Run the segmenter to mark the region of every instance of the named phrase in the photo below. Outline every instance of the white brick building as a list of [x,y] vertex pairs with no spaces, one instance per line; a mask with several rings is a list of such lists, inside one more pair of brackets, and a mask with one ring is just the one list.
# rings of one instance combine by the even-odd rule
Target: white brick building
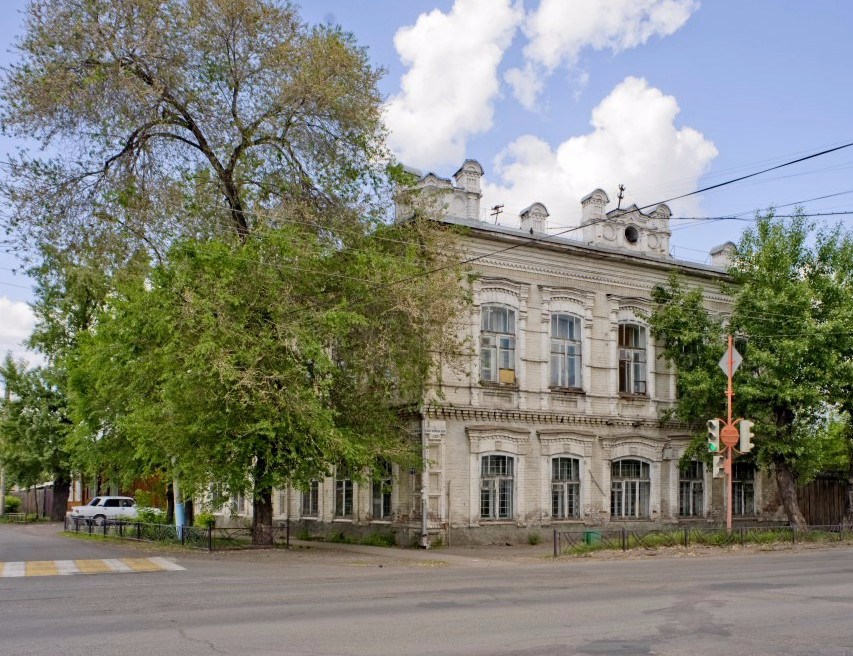
[[[725,313],[728,301],[718,290],[728,248],[714,248],[711,266],[679,261],[669,256],[669,208],[662,204],[645,213],[635,206],[607,211],[608,195],[598,188],[582,200],[582,228],[557,236],[547,236],[548,210],[539,202],[522,211],[518,229],[480,221],[480,164],[468,159],[450,181],[428,173],[418,185],[439,192],[447,208],[447,221],[467,227],[465,250],[478,276],[472,284],[473,302],[465,334],[472,349],[463,373],[445,370],[440,391],[425,405],[417,422],[428,466],[425,473],[393,470],[382,480],[360,485],[345,478],[320,481],[309,491],[284,490],[277,496],[278,517],[304,521],[304,529],[320,532],[393,531],[399,543],[439,540],[450,543],[524,540],[531,531],[613,524],[650,525],[719,520],[722,487],[701,462],[682,472],[677,462],[690,438],[683,426],[659,424],[659,412],[674,402],[674,376],[660,359],[643,315],[651,310],[650,291],[677,268],[691,285],[702,286],[710,311]],[[761,516],[762,482],[750,468],[736,467],[734,516]],[[427,536],[421,536],[421,498],[428,503]]]

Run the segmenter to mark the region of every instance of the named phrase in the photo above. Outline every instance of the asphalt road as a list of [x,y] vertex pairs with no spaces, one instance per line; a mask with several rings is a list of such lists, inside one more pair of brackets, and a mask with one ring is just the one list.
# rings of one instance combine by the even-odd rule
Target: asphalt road
[[[187,568],[183,571],[10,578],[0,578],[0,655],[158,656],[162,654],[319,655],[517,655],[532,656],[626,654],[853,655],[853,549],[835,549],[674,558],[665,556],[606,561],[496,558],[490,553],[399,552],[394,550],[308,550],[215,554],[155,551]],[[0,525],[0,561],[24,554],[26,558],[80,558],[152,555],[153,551],[59,537],[50,530]]]

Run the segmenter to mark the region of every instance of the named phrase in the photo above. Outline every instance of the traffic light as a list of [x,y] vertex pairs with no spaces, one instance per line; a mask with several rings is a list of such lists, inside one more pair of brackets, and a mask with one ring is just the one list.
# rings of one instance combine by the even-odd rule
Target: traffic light
[[747,420],[741,420],[739,423],[739,446],[738,450],[742,453],[747,453],[752,449],[754,445],[751,440],[754,436],[752,429],[754,422]]
[[712,419],[707,421],[707,429],[708,451],[714,454],[720,454],[720,419]]
[[713,478],[723,478],[725,471],[724,464],[724,460],[723,456],[719,455],[714,455],[713,457],[712,474]]

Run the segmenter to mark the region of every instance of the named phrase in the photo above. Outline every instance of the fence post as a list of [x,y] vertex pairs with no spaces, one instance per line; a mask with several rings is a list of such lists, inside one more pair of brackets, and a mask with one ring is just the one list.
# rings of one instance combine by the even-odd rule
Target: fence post
[[684,528],[684,546],[686,549],[689,545],[689,529],[686,525]]
[[213,524],[209,522],[208,523],[207,527],[208,535],[208,550],[212,552],[213,548],[213,541],[212,536]]
[[289,516],[286,520],[286,547],[289,548],[290,546],[290,520]]
[[621,530],[622,544],[622,550],[625,551],[627,550],[627,529],[623,526]]
[[557,531],[555,528],[553,531],[553,554],[555,558],[558,556],[558,545],[557,541],[558,539],[557,535]]
[[792,545],[796,545],[796,532],[797,528],[794,524],[791,528]]

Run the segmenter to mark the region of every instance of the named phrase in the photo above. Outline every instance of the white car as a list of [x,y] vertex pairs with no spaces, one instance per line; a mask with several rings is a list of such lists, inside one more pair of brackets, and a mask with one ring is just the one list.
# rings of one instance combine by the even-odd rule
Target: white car
[[134,499],[130,497],[116,496],[99,496],[94,498],[86,505],[72,507],[70,515],[72,519],[84,519],[98,525],[102,525],[106,519],[133,519],[137,513]]

